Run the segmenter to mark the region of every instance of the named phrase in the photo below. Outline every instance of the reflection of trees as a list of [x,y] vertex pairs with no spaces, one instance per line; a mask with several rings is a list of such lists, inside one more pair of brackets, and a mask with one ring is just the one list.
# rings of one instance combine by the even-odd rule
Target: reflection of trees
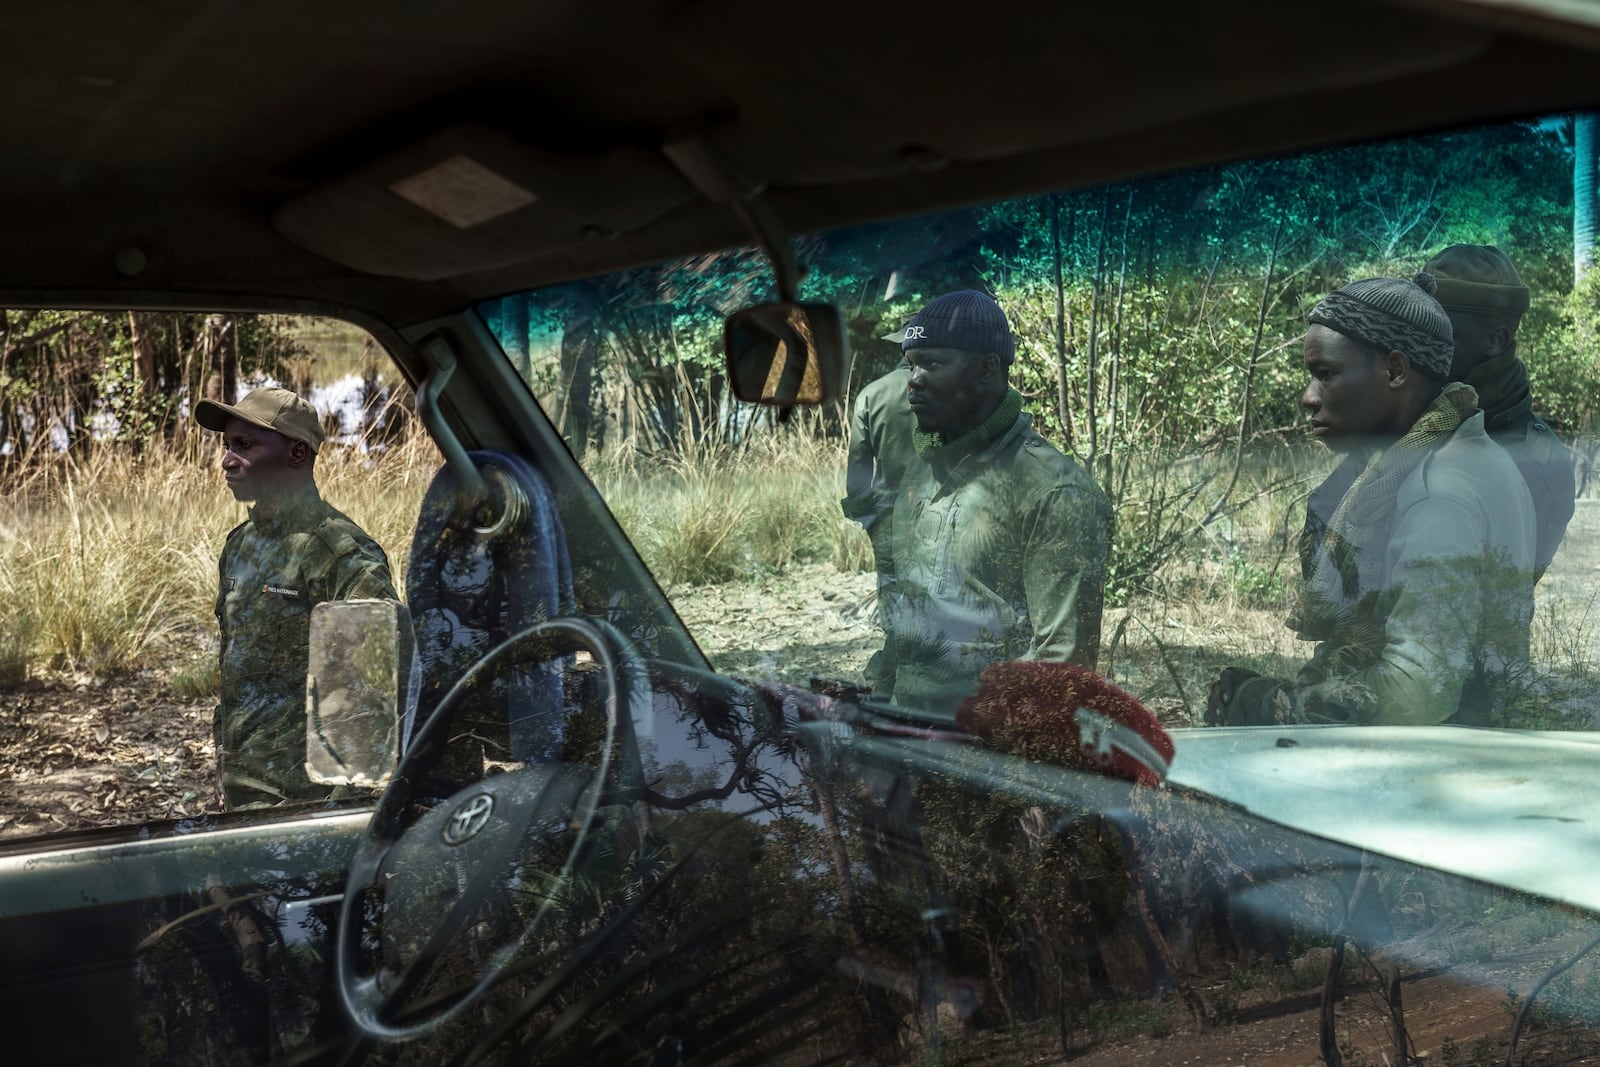
[[653,809],[682,810],[703,804],[738,799],[746,808],[777,813],[797,801],[796,771],[791,762],[793,746],[787,726],[783,692],[761,690],[739,682],[661,664],[656,684],[656,714],[664,719],[668,716],[694,747],[708,756],[701,766],[658,768],[658,774],[647,776],[641,799]]
[[[761,260],[760,252],[747,250],[721,255],[695,256],[491,302],[483,307],[491,329],[535,388],[553,390],[553,418],[575,454],[582,458],[590,446],[620,445],[649,453],[680,451],[729,436],[736,413],[722,368],[721,333],[723,316],[752,300],[767,271],[750,269]],[[537,365],[528,361],[531,337],[547,338],[556,357],[554,380],[540,380]]]
[[136,965],[141,1007],[136,1022],[141,1058],[156,1064],[259,1063],[340,1032],[344,1026],[332,991],[331,956],[322,950],[338,910],[335,895],[342,890],[344,868],[355,845],[351,837],[337,834],[285,834],[269,823],[249,841],[197,838],[186,841],[180,874],[193,890],[155,898],[142,905]]
[[[931,1054],[953,1010],[966,1026],[1011,1030],[1037,1019],[1082,1020],[1092,996],[1119,993],[1160,972],[1200,998],[1196,1019],[1227,1019],[1230,989],[1198,978],[1215,967],[1229,929],[1352,943],[1341,989],[1455,956],[1478,957],[1487,907],[1507,908],[1493,892],[1378,858],[1365,875],[1362,854],[1271,826],[1199,796],[1120,783],[974,745],[870,735],[823,715],[828,705],[796,709],[804,694],[759,690],[688,672],[658,681],[657,725],[684,731],[703,758],[644,763],[644,794],[618,782],[570,873],[532,851],[481,922],[530,934],[503,981],[481,1006],[424,1039],[377,1053],[396,1062],[626,1062],[681,1048],[684,1060],[772,1059],[804,1044],[808,1055],[888,1053],[897,1041],[919,1040]],[[190,870],[233,869],[226,891],[257,914],[261,964],[250,974],[224,908],[179,924],[141,957],[141,1037],[152,1059],[174,1059],[224,1039],[258,1059],[270,1052],[333,1050],[350,1040],[328,994],[323,960],[314,951],[330,920],[315,907],[290,925],[285,904],[339,888],[315,872],[342,868],[349,842],[282,839],[258,847],[249,878],[222,844],[198,842]],[[450,998],[477,973],[470,934],[422,998]],[[198,895],[152,908],[147,931],[213,899]],[[1526,902],[1517,921],[1561,924]],[[1358,876],[1374,904],[1348,907]],[[1572,995],[1557,989],[1550,1005],[1570,1013]],[[254,904],[241,898],[263,887],[277,894]]]

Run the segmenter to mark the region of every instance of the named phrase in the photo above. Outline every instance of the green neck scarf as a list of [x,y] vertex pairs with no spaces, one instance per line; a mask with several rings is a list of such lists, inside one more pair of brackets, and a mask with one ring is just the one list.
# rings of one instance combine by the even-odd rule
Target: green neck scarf
[[942,432],[913,431],[913,441],[916,452],[923,460],[936,467],[946,468],[968,455],[990,445],[1004,435],[1016,421],[1021,412],[1023,398],[1015,388],[1009,388],[993,413],[978,426],[954,440],[947,440]]
[[1533,409],[1526,367],[1514,352],[1483,362],[1467,373],[1463,380],[1474,388],[1479,397],[1479,406],[1485,413],[1486,429],[1496,430],[1525,416]]

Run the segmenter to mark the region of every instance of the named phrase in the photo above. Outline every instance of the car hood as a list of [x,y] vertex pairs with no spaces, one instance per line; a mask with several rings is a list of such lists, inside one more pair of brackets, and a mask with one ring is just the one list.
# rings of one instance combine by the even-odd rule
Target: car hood
[[1176,753],[1167,783],[1172,787],[1199,791],[1286,827],[1404,861],[1600,911],[1600,814],[1594,802],[1600,735],[1439,727],[1286,726],[1173,730]]

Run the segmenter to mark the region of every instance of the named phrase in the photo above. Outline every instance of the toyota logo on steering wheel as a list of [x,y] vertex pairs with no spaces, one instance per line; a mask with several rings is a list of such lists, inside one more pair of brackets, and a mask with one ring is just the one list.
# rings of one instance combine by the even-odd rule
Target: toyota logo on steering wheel
[[494,807],[493,797],[487,793],[481,793],[460,804],[449,817],[442,832],[442,838],[447,845],[454,846],[462,844],[476,836],[483,830]]

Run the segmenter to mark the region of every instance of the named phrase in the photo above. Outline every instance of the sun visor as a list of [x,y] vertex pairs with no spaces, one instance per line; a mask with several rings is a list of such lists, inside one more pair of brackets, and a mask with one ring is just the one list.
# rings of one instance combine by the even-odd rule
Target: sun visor
[[658,151],[627,147],[589,156],[541,151],[495,130],[455,125],[331,183],[287,202],[274,214],[275,229],[293,243],[347,267],[373,274],[428,281],[501,267],[584,242],[633,232],[696,198],[696,192]]

